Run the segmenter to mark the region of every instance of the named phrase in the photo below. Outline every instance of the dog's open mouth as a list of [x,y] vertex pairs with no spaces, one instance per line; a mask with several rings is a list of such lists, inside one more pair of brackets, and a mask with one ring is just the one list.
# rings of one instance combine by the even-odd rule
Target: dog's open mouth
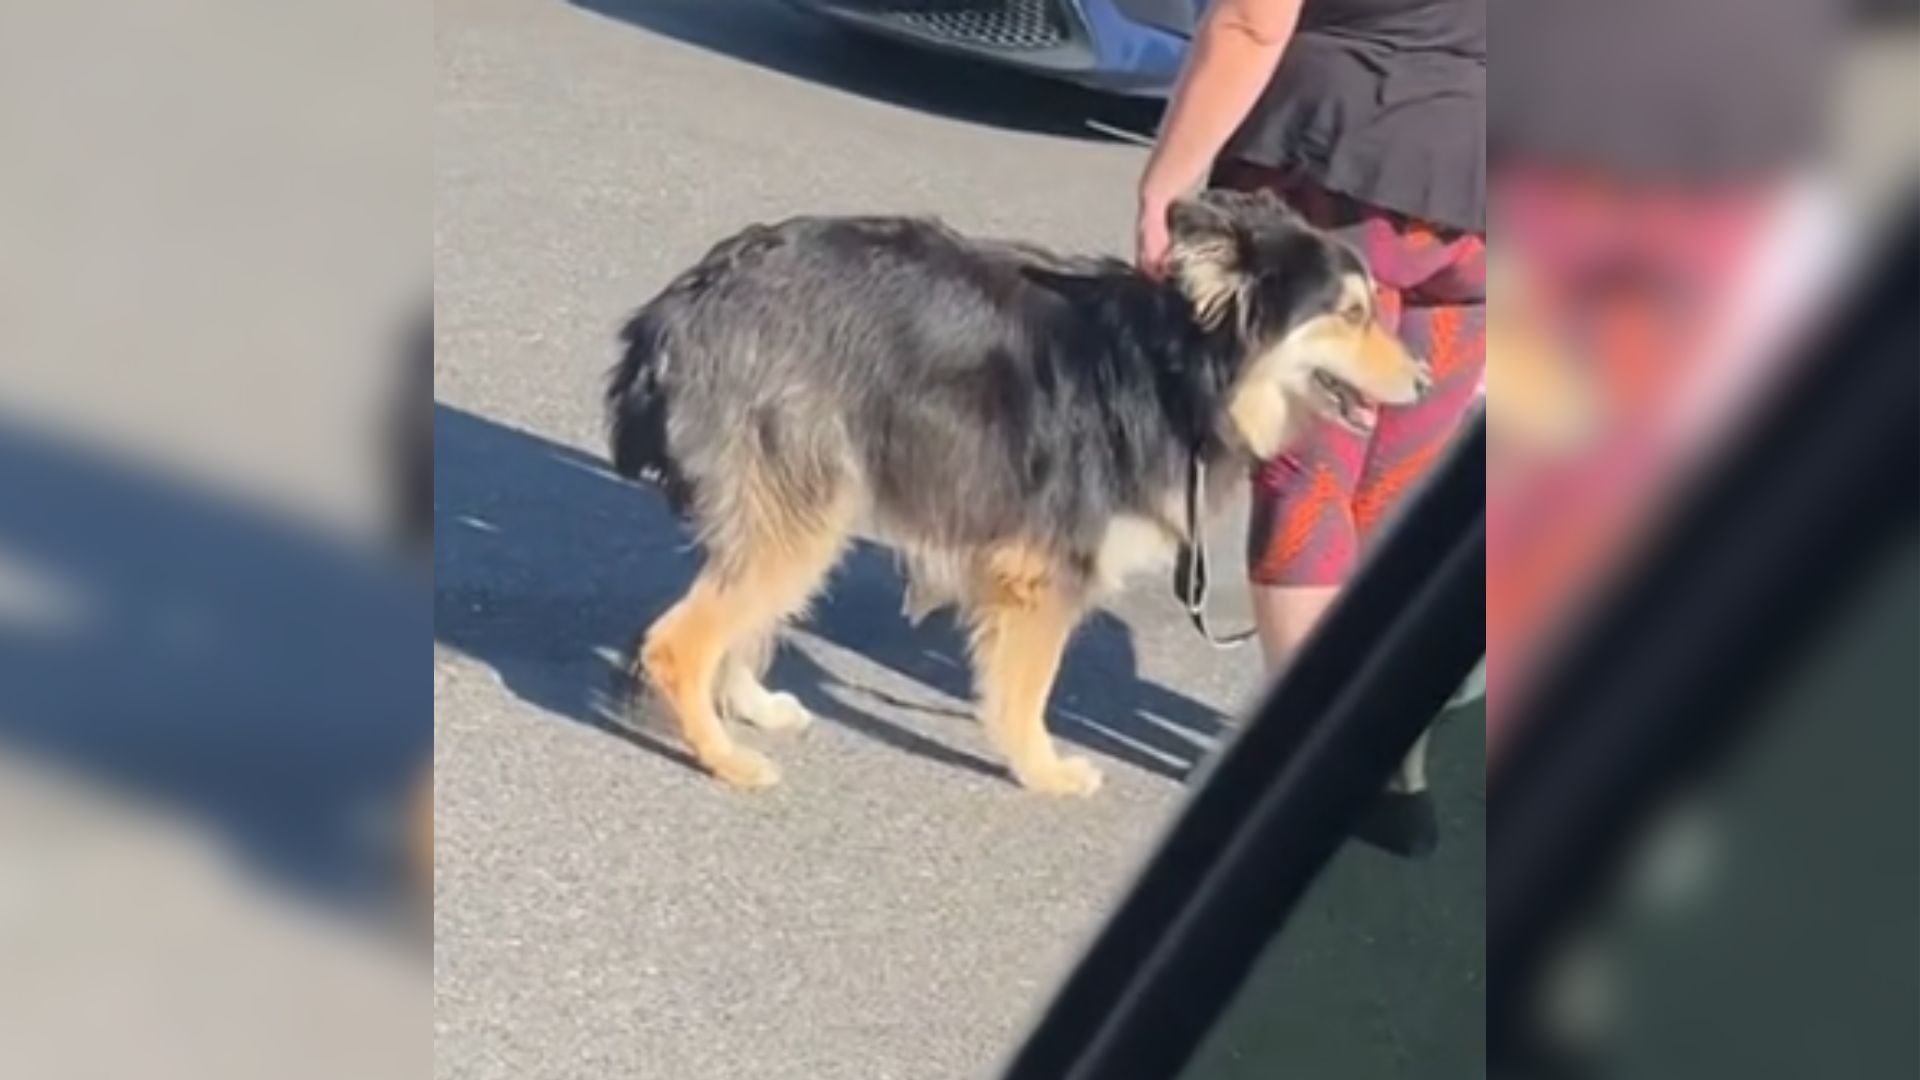
[[1377,419],[1377,404],[1354,386],[1324,369],[1316,369],[1312,377],[1313,386],[1321,394],[1326,413],[1350,430],[1363,433],[1372,431]]

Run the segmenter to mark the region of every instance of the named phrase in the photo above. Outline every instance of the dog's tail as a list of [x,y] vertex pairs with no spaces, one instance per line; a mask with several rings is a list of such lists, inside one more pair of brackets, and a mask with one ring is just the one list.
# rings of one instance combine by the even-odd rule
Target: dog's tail
[[684,512],[692,497],[692,486],[675,462],[669,445],[668,420],[672,396],[668,366],[687,360],[673,355],[671,325],[686,319],[703,294],[782,242],[779,229],[756,224],[718,243],[698,264],[678,277],[661,294],[634,315],[620,335],[626,350],[607,381],[606,402],[614,468],[621,475],[660,486],[677,512]]
[[621,333],[624,353],[609,375],[605,399],[613,465],[617,474],[661,487],[677,510],[684,507],[689,491],[671,455],[667,434],[670,397],[664,380],[666,366],[670,361],[663,322],[652,303],[635,314]]

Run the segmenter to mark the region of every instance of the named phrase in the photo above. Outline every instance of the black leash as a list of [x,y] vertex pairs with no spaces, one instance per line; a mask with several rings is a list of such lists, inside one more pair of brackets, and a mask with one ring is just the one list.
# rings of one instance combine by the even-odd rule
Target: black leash
[[1201,451],[1197,447],[1190,459],[1186,497],[1187,541],[1180,552],[1174,578],[1174,588],[1194,627],[1208,643],[1219,649],[1235,648],[1254,637],[1257,629],[1252,628],[1222,637],[1214,632],[1209,623],[1206,612],[1209,583],[1207,541],[1204,528],[1205,466]]

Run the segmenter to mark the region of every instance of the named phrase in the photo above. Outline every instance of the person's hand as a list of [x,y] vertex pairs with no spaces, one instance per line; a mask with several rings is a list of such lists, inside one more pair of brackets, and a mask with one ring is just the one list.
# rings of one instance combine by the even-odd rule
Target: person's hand
[[1136,266],[1154,279],[1164,278],[1168,269],[1167,262],[1170,244],[1167,216],[1171,200],[1143,189],[1139,201],[1138,219],[1136,225]]

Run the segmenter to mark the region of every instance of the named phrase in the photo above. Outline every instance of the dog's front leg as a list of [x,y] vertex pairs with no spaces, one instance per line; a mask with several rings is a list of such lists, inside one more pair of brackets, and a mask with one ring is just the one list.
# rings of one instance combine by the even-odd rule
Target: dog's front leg
[[1102,782],[1101,774],[1086,758],[1059,755],[1045,725],[1045,709],[1069,635],[1083,608],[1070,584],[1061,581],[1051,561],[1029,552],[1001,552],[989,561],[984,584],[973,607],[973,650],[983,723],[994,746],[1006,757],[1015,778],[1025,788],[1046,794],[1086,796],[1095,792]]

